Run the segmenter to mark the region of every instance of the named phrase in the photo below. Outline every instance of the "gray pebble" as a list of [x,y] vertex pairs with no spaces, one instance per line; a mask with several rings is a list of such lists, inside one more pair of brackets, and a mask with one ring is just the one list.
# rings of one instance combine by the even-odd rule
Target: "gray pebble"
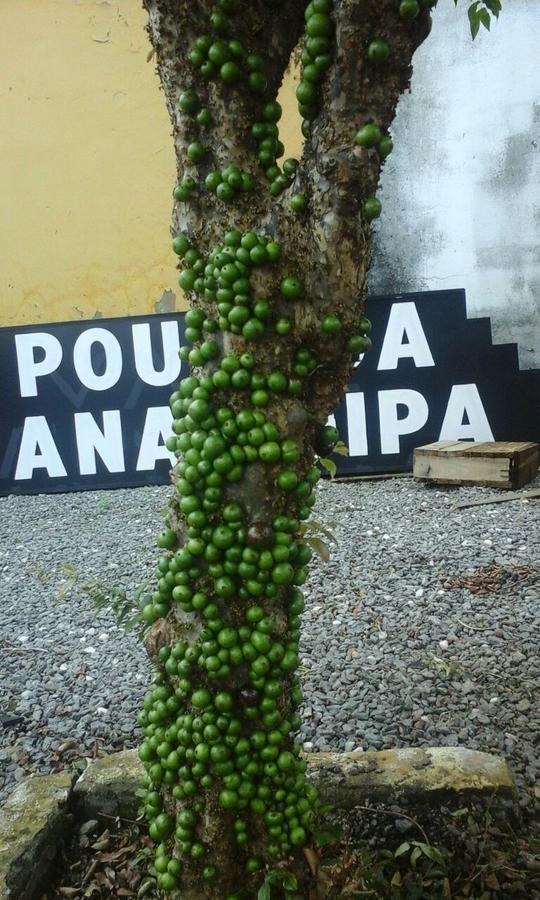
[[[406,478],[376,482],[322,483],[313,518],[331,524],[337,539],[328,565],[316,558],[304,589],[306,600],[300,651],[305,702],[300,740],[306,751],[437,745],[464,746],[507,755],[526,805],[540,774],[535,746],[540,739],[540,725],[532,713],[540,672],[536,639],[540,626],[538,575],[504,580],[496,593],[473,594],[453,581],[487,566],[540,566],[540,505],[514,503],[457,511],[455,504],[494,493],[490,488],[443,489],[420,485]],[[153,577],[157,553],[153,538],[163,525],[159,510],[167,503],[169,487],[0,499],[0,640],[21,646],[21,652],[0,654],[1,703],[21,719],[0,732],[0,798],[28,771],[47,771],[61,759],[67,766],[76,755],[135,746],[138,740],[135,718],[151,676],[150,663],[134,632],[123,633],[108,607],[97,609],[91,598],[91,584],[105,592],[115,588],[130,590]],[[98,512],[105,499],[110,505],[105,513]],[[22,535],[14,546],[13,534]]]

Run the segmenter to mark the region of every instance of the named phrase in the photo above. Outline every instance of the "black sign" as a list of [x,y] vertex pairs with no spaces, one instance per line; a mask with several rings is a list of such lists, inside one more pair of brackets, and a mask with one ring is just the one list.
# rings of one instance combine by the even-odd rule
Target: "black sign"
[[[0,494],[29,493],[123,487],[166,482],[173,457],[164,446],[172,422],[167,400],[181,375],[178,351],[183,335],[183,314],[167,314],[144,317],[106,319],[0,329]],[[334,419],[351,455],[337,460],[341,474],[401,471],[411,468],[413,447],[439,439],[508,440],[539,440],[540,372],[519,371],[516,345],[492,345],[489,318],[467,319],[464,291],[442,291],[370,299],[367,314],[373,324],[373,350],[361,360]]]

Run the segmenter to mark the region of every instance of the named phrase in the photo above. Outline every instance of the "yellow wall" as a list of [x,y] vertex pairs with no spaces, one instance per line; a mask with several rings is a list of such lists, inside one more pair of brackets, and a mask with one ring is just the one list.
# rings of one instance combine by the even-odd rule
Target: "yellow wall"
[[[153,62],[146,61],[149,51],[142,0],[3,0],[0,52],[3,73],[0,91],[0,324],[7,325],[144,313],[185,305],[177,286],[169,235],[171,196],[175,174],[170,127]],[[287,115],[283,125],[288,151],[299,150],[298,123],[294,115]],[[294,100],[289,78],[286,105],[292,109]]]

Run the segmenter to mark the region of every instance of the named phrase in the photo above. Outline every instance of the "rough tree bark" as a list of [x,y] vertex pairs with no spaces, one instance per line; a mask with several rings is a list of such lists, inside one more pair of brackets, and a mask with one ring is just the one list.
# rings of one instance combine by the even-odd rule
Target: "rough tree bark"
[[[332,8],[332,60],[320,84],[320,109],[310,128],[292,186],[272,197],[251,136],[252,123],[260,118],[260,107],[275,98],[292,53],[304,32],[306,4],[289,0],[279,4],[252,0],[229,14],[230,30],[223,40],[238,39],[246,53],[262,56],[267,84],[262,96],[252,94],[243,77],[231,85],[218,78],[205,78],[189,58],[196,39],[208,34],[219,41],[209,21],[215,7],[207,0],[143,0],[149,15],[148,27],[173,128],[179,184],[189,174],[196,180],[188,201],[174,202],[173,235],[184,235],[205,261],[227,231],[262,234],[279,244],[282,256],[274,264],[250,270],[252,296],[268,298],[272,316],[257,341],[227,330],[208,335],[218,341],[219,354],[195,370],[199,378],[214,374],[224,356],[253,354],[256,373],[266,376],[277,371],[294,380],[295,353],[307,349],[315,363],[292,391],[269,392],[263,415],[278,430],[278,441],[293,440],[299,451],[297,460],[285,467],[295,472],[301,485],[310,473],[327,419],[342,397],[357,354],[346,349],[349,339],[358,332],[363,313],[370,253],[370,216],[365,214],[365,200],[375,194],[383,161],[377,148],[355,145],[355,134],[367,123],[375,123],[384,134],[391,124],[399,96],[409,85],[413,53],[430,31],[429,7],[424,4],[411,22],[399,15],[399,0],[334,0]],[[172,815],[159,834],[166,859],[181,858],[182,870],[175,862],[169,868],[184,897],[254,897],[262,880],[260,871],[246,874],[246,858],[257,857],[251,868],[286,865],[291,853],[269,851],[266,827],[250,801],[233,810],[224,810],[219,798],[223,783],[219,775],[206,789],[198,785],[195,801],[174,789],[174,778],[151,780],[157,757],[147,752],[148,790],[157,787],[162,799],[150,809]],[[164,585],[161,598],[166,606],[147,633],[147,646],[158,659],[160,684],[180,698],[171,716],[196,714],[189,692],[207,684],[211,691],[228,692],[234,699],[234,715],[241,721],[241,734],[248,736],[265,725],[245,714],[245,707],[261,701],[265,676],[254,677],[246,660],[232,665],[223,678],[209,681],[203,667],[190,675],[191,688],[179,691],[179,675],[173,663],[163,668],[170,647],[182,642],[197,650],[205,637],[201,612],[182,611],[170,598]],[[295,541],[300,537],[290,492],[276,484],[284,463],[248,459],[239,480],[224,481],[218,512],[209,514],[211,527],[218,525],[224,504],[238,503],[242,510],[242,539],[259,549],[272,546],[276,514],[293,515]],[[259,598],[245,593],[245,578],[235,573],[236,596],[228,599],[215,595],[205,568],[193,573],[193,590],[206,591],[217,606],[222,627],[245,628],[247,607],[258,602],[270,621],[270,639],[293,651],[297,643],[297,626],[291,627],[289,607],[296,588],[289,581]],[[253,176],[255,189],[227,204],[203,188],[206,175],[232,164]],[[293,672],[282,670],[276,718],[290,727],[294,725]],[[195,803],[196,829],[180,850],[171,823],[183,803]],[[210,397],[212,413],[225,406],[235,414],[250,407],[250,392],[219,390]],[[192,90],[210,113],[212,124],[204,127],[180,109],[181,96]],[[179,546],[197,531],[187,529],[177,490],[172,502],[170,522]],[[290,300],[280,292],[280,283],[287,274],[303,281],[302,297]],[[373,62],[366,51],[374,39],[384,39],[391,51],[387,61]],[[217,316],[212,296],[189,291],[190,300],[209,317]],[[309,815],[296,814],[296,855],[310,839],[300,839],[304,824],[309,833]],[[234,821],[240,815],[247,823],[248,843],[236,843]],[[307,197],[307,209],[295,212],[291,207],[291,195],[301,192]],[[333,334],[321,329],[321,322],[330,315],[339,319],[340,328]],[[292,325],[288,334],[276,335],[272,322],[287,317]],[[188,147],[201,140],[208,151],[194,163]],[[284,733],[280,753],[294,748],[292,738]],[[205,848],[201,859],[193,859],[193,841]],[[204,881],[200,869],[211,864],[216,867]],[[148,728],[149,701],[141,722]],[[287,782],[279,775],[273,791]]]

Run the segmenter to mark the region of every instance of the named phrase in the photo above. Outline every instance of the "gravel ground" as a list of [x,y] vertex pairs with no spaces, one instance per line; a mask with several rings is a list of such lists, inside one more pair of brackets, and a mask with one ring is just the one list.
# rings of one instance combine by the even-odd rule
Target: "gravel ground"
[[[537,752],[540,734],[538,637],[540,633],[540,501],[516,502],[458,510],[455,505],[493,493],[490,488],[443,489],[419,485],[406,478],[377,482],[322,484],[314,517],[333,528],[337,541],[329,563],[316,561],[308,585],[300,670],[305,696],[301,739],[306,749],[377,749],[413,745],[459,745],[504,754],[512,765],[525,807],[540,796],[540,764]],[[100,748],[117,749],[136,744],[135,718],[150,675],[148,660],[133,631],[126,635],[107,606],[98,610],[94,599],[102,594],[117,596],[152,577],[156,554],[154,543],[169,488],[144,488],[105,492],[0,499],[0,798],[29,771],[51,771],[96,753]]]

